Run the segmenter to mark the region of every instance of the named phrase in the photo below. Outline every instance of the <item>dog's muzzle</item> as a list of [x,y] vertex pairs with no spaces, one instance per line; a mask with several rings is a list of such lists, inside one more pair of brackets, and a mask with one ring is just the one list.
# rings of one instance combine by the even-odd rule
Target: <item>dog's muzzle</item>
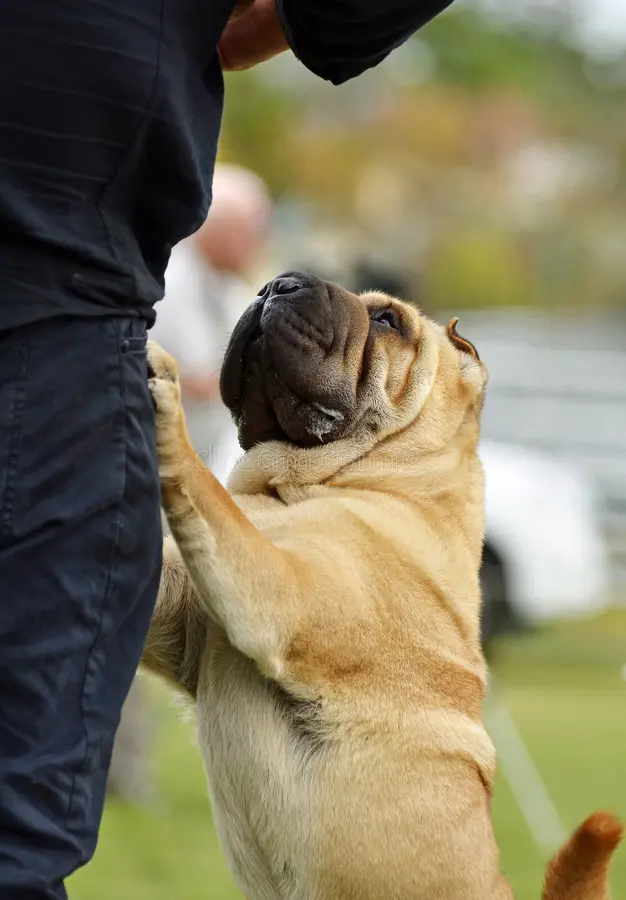
[[309,273],[286,272],[266,284],[240,320],[234,331],[225,356],[220,382],[222,398],[238,423],[242,446],[280,436],[302,446],[311,446],[337,439],[346,428],[354,411],[355,393],[353,380],[345,365],[345,351],[350,335],[355,307],[338,288]]

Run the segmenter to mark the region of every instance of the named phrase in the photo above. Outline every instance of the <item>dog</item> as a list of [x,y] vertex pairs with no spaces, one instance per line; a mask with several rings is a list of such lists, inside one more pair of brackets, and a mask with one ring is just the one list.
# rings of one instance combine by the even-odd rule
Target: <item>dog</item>
[[[307,273],[289,271],[270,282],[245,312],[231,337],[221,372],[221,396],[234,417],[244,454],[225,489],[199,461],[187,437],[175,361],[156,344],[149,347],[149,382],[154,401],[162,500],[172,534],[165,542],[162,581],[142,662],[193,698],[217,830],[233,876],[248,900],[510,900],[513,892],[501,872],[489,809],[496,759],[481,713],[487,674],[480,644],[480,569],[484,527],[483,474],[476,448],[487,373],[474,346],[457,334],[455,319],[444,329],[408,304],[378,292],[356,295]],[[585,822],[548,867],[543,900],[607,900],[608,866],[623,830],[610,813],[597,813]]]

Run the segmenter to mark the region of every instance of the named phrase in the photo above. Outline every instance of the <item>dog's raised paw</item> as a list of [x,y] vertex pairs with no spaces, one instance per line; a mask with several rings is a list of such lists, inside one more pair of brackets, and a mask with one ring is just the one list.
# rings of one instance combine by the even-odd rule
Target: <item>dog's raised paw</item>
[[156,342],[149,340],[147,346],[148,376],[150,380],[157,379],[161,379],[173,382],[178,382],[178,369],[175,359]]
[[172,421],[177,418],[180,408],[180,389],[177,366],[174,358],[159,345],[152,341],[148,341],[147,351],[148,369],[148,384],[157,416],[157,422],[162,426],[166,424],[167,420]]

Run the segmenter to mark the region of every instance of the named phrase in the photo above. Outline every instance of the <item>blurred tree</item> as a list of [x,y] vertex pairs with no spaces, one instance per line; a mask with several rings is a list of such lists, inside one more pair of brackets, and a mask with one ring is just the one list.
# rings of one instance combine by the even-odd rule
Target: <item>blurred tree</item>
[[255,69],[225,76],[226,96],[220,146],[220,159],[229,162],[235,162],[248,167],[262,175],[274,193],[278,196],[292,185],[297,174],[290,151],[290,138],[299,121],[293,99],[287,92],[260,79]]
[[323,84],[287,56],[275,66],[227,76],[226,107],[220,157],[255,168],[268,182],[280,203],[307,203],[318,222],[332,223],[332,229],[362,230],[364,246],[376,246],[378,257],[387,256],[391,268],[423,276],[429,305],[552,304],[626,304],[626,255],[613,249],[623,240],[626,193],[626,69],[621,60],[593,60],[575,43],[571,9],[550,3],[548,15],[524,16],[489,18],[467,3],[437,18],[404,48],[402,66],[383,63],[373,76],[335,89]]
[[452,303],[455,309],[494,306],[516,306],[528,303],[534,293],[529,271],[523,266],[523,258],[513,239],[499,231],[470,227],[452,232],[431,248],[426,261],[426,275],[425,292],[434,308],[449,307]]

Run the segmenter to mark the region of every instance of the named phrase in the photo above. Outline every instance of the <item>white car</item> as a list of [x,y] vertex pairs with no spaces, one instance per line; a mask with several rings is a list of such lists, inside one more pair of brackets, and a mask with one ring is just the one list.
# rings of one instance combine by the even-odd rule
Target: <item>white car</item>
[[515,624],[532,625],[546,620],[596,614],[605,609],[609,601],[611,584],[609,554],[603,535],[598,508],[599,498],[593,482],[578,468],[553,456],[504,443],[483,441],[480,448],[486,479],[486,533],[482,572],[483,600],[483,641],[488,642],[489,638]]

